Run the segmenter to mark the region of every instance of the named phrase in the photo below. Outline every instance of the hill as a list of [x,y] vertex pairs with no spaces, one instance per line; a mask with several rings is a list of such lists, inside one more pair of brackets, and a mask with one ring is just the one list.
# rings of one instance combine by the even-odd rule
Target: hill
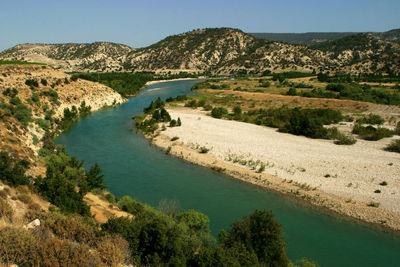
[[310,47],[270,41],[260,39],[236,29],[226,28],[216,28],[198,30],[170,36],[151,46],[135,50],[127,46],[113,43],[71,44],[31,44],[19,45],[0,53],[0,60],[21,60],[46,63],[54,67],[66,71],[95,72],[128,71],[147,71],[167,74],[184,72],[193,73],[207,73],[219,75],[255,74],[259,75],[267,71],[277,72],[281,71],[328,72],[335,72],[350,71],[357,73],[366,72],[381,72],[393,74],[400,74],[399,54],[400,46],[398,41],[399,31],[395,30],[384,33],[367,34],[367,33],[349,35],[342,38],[316,44]]
[[248,33],[257,38],[271,41],[282,42],[293,44],[302,45],[312,45],[331,40],[339,39],[350,35],[357,34],[352,32],[310,32],[306,33]]
[[96,71],[117,71],[121,70],[121,66],[125,60],[127,54],[135,49],[125,45],[106,42],[94,42],[96,43],[84,44],[67,43],[65,44],[22,44],[6,50],[0,53],[0,58],[6,60],[15,60],[33,62],[40,62],[48,64],[57,69],[60,69],[66,71],[85,71],[89,70]]

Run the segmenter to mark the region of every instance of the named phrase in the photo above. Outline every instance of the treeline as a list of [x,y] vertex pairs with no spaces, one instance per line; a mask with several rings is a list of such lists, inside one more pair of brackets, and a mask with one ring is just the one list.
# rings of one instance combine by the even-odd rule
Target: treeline
[[316,76],[316,74],[314,73],[296,72],[293,71],[291,72],[273,73],[272,75],[272,79],[275,81],[282,81],[286,79],[296,78],[309,77]]
[[182,72],[175,74],[158,75],[153,72],[139,72],[135,73],[121,72],[116,73],[72,73],[71,80],[75,81],[79,78],[95,82],[99,82],[103,84],[112,88],[124,97],[131,96],[137,94],[140,89],[143,88],[148,81],[159,80],[166,80],[184,78],[197,78],[202,74],[197,74]]
[[124,97],[134,95],[146,84],[146,82],[150,81],[154,79],[154,75],[147,73],[74,73],[71,79],[75,80],[79,78],[95,82],[99,82],[103,84],[112,88]]
[[332,75],[330,75],[326,73],[319,73],[317,76],[318,81],[322,82],[335,83],[344,83],[361,82],[365,82],[388,83],[396,83],[400,82],[400,76],[396,75],[388,75],[368,73],[361,73],[357,75],[353,75],[344,73],[339,73]]
[[319,89],[314,89],[310,91],[304,91],[298,92],[295,88],[291,88],[284,94],[288,95],[305,97],[322,98],[326,98],[345,99],[352,100],[375,103],[379,104],[394,105],[400,105],[400,92],[391,92],[387,90],[383,89],[372,89],[370,85],[366,84],[346,83],[331,83],[326,86],[325,90]]
[[[89,208],[81,198],[89,191],[97,188],[104,189],[103,176],[96,163],[88,172],[83,167],[83,162],[74,157],[70,157],[63,149],[56,149],[45,157],[47,169],[46,178],[26,176],[25,173],[30,165],[25,161],[15,161],[5,152],[0,152],[0,173],[4,182],[13,187],[26,185],[59,208],[60,212],[54,211],[54,208],[47,212],[36,209],[29,210],[25,215],[28,220],[39,219],[43,225],[37,232],[9,226],[0,230],[0,262],[31,266],[35,265],[53,266],[57,263],[62,265],[79,266],[134,264],[136,266],[229,266],[286,266],[290,264],[286,254],[285,244],[282,239],[282,229],[270,211],[257,211],[232,224],[230,230],[220,232],[217,244],[209,231],[209,219],[205,214],[192,210],[181,211],[167,203],[158,210],[127,197],[119,199],[110,194],[106,195],[107,199],[123,210],[134,215],[134,219],[126,217],[110,218],[106,224],[99,225],[90,218]],[[2,198],[8,192],[0,194],[0,217],[6,220],[13,214],[13,210]],[[303,259],[298,266],[316,266],[315,264]],[[82,215],[76,217],[75,213]],[[7,207],[7,213],[3,212]]]
[[75,105],[73,105],[70,110],[69,108],[65,108],[63,111],[63,118],[61,128],[62,126],[62,130],[66,130],[70,128],[80,117],[82,117],[86,116],[91,113],[91,106],[86,106],[86,105],[85,101],[82,101],[78,109]]

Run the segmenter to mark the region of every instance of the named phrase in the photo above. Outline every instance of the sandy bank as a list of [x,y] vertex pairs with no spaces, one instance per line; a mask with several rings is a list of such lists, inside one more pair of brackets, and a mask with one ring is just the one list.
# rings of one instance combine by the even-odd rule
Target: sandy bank
[[200,77],[198,78],[182,78],[176,79],[164,80],[148,81],[145,85],[145,86],[149,86],[154,84],[166,82],[178,81],[185,80],[194,80],[203,78],[205,77]]
[[[200,165],[210,167],[242,180],[301,198],[314,204],[361,220],[386,226],[390,228],[400,230],[400,176],[400,154],[388,152],[381,150],[390,140],[382,140],[378,142],[371,142],[360,140],[354,146],[338,146],[327,140],[316,140],[288,134],[279,133],[274,129],[240,122],[214,119],[201,112],[187,109],[168,109],[173,118],[181,117],[182,127],[168,128],[153,140],[154,144],[166,149],[171,145],[171,153],[177,156]],[[203,146],[211,150],[206,154],[199,153],[199,148]],[[180,138],[172,143],[170,139],[176,136]],[[375,202],[380,208],[368,206]],[[385,187],[379,184],[384,181],[388,184]],[[258,173],[262,164],[266,168]],[[380,193],[374,192],[380,189]]]

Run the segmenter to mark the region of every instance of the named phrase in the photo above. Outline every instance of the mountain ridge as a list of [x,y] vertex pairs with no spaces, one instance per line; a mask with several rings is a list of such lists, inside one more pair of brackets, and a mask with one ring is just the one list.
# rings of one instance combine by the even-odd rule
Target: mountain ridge
[[0,59],[7,60],[20,60],[32,62],[43,62],[63,71],[97,72],[130,71],[136,72],[141,71],[168,73],[188,72],[193,73],[207,73],[219,75],[242,74],[261,74],[266,71],[307,71],[330,72],[349,71],[357,73],[383,72],[396,74],[400,74],[400,42],[396,42],[400,35],[400,30],[393,30],[383,33],[364,33],[346,36],[342,38],[321,43],[311,46],[296,45],[259,39],[238,29],[226,28],[206,28],[208,29],[195,30],[167,37],[160,41],[147,47],[135,49],[126,45],[107,42],[98,42],[87,44],[21,44],[0,53]]

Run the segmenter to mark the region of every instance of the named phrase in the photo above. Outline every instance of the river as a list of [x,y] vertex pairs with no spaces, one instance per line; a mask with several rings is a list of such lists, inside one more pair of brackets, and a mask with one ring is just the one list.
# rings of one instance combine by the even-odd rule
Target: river
[[143,90],[139,94],[120,106],[94,113],[80,120],[68,131],[58,137],[55,143],[65,145],[68,153],[85,161],[86,166],[98,163],[105,176],[105,183],[110,191],[117,196],[129,195],[138,200],[157,207],[160,201],[167,199],[179,202],[182,209],[195,209],[210,216],[210,227],[215,237],[221,229],[228,229],[231,222],[251,213],[256,209],[267,209],[272,211],[283,228],[289,259],[294,260],[304,257],[314,260],[322,266],[400,266],[400,236],[384,232],[346,218],[335,216],[295,200],[234,179],[168,155],[148,142],[140,133],[135,133],[132,117],[142,113],[143,108],[158,97],[165,98],[185,94],[191,94],[190,88],[198,81],[186,80],[154,84]]

